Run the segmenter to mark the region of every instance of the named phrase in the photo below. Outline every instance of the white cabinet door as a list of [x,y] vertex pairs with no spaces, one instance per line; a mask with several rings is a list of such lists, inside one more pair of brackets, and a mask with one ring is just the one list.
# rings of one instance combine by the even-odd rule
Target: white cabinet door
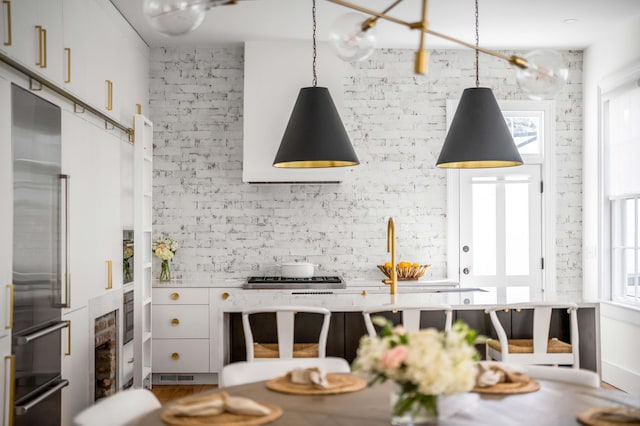
[[[61,82],[63,60],[62,37],[62,5],[61,0],[9,0],[8,4],[3,2],[3,50],[29,68],[38,72],[57,83]],[[9,35],[9,26],[11,30]]]
[[123,251],[122,247],[123,233],[121,222],[120,193],[120,140],[106,131],[99,134],[96,132],[93,149],[93,155],[96,161],[94,172],[95,189],[97,197],[98,212],[94,222],[94,232],[97,237],[99,246],[96,248],[104,264],[103,270],[104,272],[101,280],[106,290],[122,288],[123,280]]
[[69,175],[70,229],[71,304],[70,311],[86,306],[89,299],[102,293],[103,284],[100,280],[103,265],[98,256],[98,249],[100,242],[97,234],[99,227],[96,221],[99,210],[98,200],[99,196],[95,183],[96,179],[95,160],[96,156],[93,133],[100,133],[96,127],[72,113],[62,110],[62,173]]
[[91,352],[89,341],[89,328],[88,309],[86,307],[63,315],[63,320],[70,321],[70,327],[63,330],[61,339],[62,355],[62,378],[69,380],[69,385],[62,390],[62,425],[71,425],[73,417],[91,404],[89,399],[91,392],[90,386],[89,359]]
[[0,233],[6,243],[0,245],[0,337],[9,334],[12,309],[9,305],[8,295],[11,290],[12,272],[13,194],[11,132],[11,107],[10,82],[0,76],[0,197],[3,201],[0,205]]
[[87,0],[63,0],[63,48],[64,52],[63,77],[64,88],[84,99],[85,95],[84,91],[86,86],[86,63],[90,61],[92,56],[87,35],[91,30],[92,22],[88,14],[89,10]]
[[70,176],[70,237],[71,285],[71,310],[86,306],[88,299],[104,294],[110,288],[117,289],[122,287],[122,233],[120,203],[120,140],[104,130],[68,111],[62,111],[62,172]]

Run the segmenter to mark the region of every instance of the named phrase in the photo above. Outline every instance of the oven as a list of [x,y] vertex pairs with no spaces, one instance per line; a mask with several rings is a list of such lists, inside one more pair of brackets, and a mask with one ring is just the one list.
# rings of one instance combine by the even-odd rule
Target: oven
[[123,345],[133,340],[134,332],[134,292],[132,289],[131,291],[125,292],[123,296]]

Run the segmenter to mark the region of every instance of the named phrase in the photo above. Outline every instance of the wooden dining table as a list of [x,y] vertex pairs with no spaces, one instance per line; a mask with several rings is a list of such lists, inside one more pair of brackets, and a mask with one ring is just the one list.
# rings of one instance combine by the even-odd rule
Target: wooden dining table
[[[496,426],[510,425],[561,426],[580,424],[575,416],[583,410],[594,407],[626,406],[640,408],[640,400],[620,391],[600,388],[593,388],[546,380],[539,380],[540,390],[531,393],[507,395],[465,394],[457,396],[440,397],[446,412],[441,412],[438,425],[447,426],[491,425]],[[268,390],[263,381],[223,389],[230,395],[247,397],[259,402],[275,404],[283,409],[283,416],[269,424],[280,426],[373,426],[390,424],[390,398],[394,385],[389,382],[372,386],[356,392],[333,395],[293,395]],[[163,407],[145,415],[135,426],[160,426],[164,424],[160,417]],[[222,390],[216,390],[201,394],[214,393]]]

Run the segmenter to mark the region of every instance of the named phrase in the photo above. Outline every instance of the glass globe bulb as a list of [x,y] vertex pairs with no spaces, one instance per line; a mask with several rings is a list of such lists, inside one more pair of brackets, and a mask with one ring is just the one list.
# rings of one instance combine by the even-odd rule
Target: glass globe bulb
[[350,62],[362,61],[368,58],[373,52],[376,46],[376,34],[375,27],[370,27],[366,31],[362,29],[363,23],[368,19],[366,16],[356,13],[348,13],[338,18],[332,25],[329,35],[329,42],[336,55],[343,60]]
[[530,99],[537,100],[548,98],[553,98],[564,86],[568,78],[568,69],[560,53],[552,50],[535,50],[523,56],[529,67],[525,69],[518,68],[516,79],[520,88]]
[[156,30],[166,35],[172,36],[183,35],[193,30],[199,26],[204,19],[206,7],[206,2],[201,0],[144,0],[143,7],[144,14],[148,21]]

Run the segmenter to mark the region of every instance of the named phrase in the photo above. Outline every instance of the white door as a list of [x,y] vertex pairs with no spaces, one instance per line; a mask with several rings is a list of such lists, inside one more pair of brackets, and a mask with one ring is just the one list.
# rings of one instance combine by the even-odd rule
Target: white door
[[527,300],[541,294],[543,288],[542,217],[540,165],[524,165],[519,167],[509,168],[460,170],[460,283],[462,287],[483,287],[490,293],[477,295],[490,303],[509,303]]

